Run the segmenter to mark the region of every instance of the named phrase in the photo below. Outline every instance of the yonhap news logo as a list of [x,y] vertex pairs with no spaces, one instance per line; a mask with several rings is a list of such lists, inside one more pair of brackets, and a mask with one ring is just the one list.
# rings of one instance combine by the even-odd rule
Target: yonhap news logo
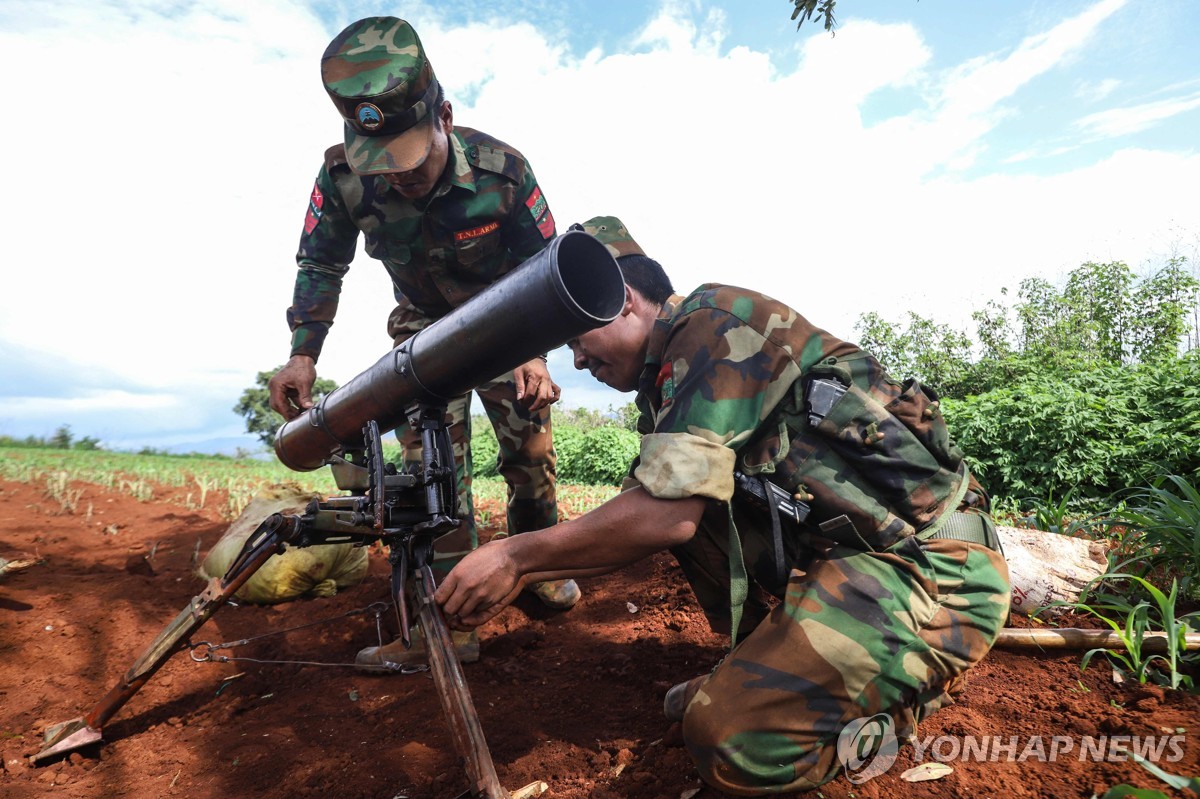
[[[1054,762],[1071,759],[1087,762],[1109,762],[1176,763],[1183,759],[1188,741],[1181,728],[1173,735],[1046,736],[964,735],[959,736],[941,735],[909,738],[914,762]],[[882,713],[852,721],[840,733],[836,746],[838,758],[851,784],[861,784],[888,771],[895,764],[899,744],[891,716]]]
[[880,713],[873,716],[852,721],[840,733],[837,742],[837,754],[850,782],[857,785],[872,779],[886,772],[895,763],[899,744],[894,731],[894,721],[890,716]]

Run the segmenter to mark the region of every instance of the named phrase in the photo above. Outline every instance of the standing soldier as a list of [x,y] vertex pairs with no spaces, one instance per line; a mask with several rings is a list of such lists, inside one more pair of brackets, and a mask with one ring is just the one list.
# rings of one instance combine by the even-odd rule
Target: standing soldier
[[[535,255],[556,235],[554,220],[529,164],[516,149],[481,132],[453,125],[453,113],[413,27],[395,17],[370,17],[351,24],[330,42],[322,58],[323,85],[345,123],[344,143],[328,148],[311,195],[300,243],[293,303],[286,314],[292,331],[291,358],[269,383],[271,407],[289,420],[311,406],[316,361],[336,312],[341,285],[362,233],[368,255],[382,262],[392,279],[397,305],[388,319],[388,333],[395,347]],[[514,534],[554,526],[557,516],[550,406],[560,396],[542,356],[476,389],[499,440],[499,469],[508,484],[508,530]],[[470,395],[449,403],[450,430],[460,474],[460,511],[467,522],[437,541],[434,569],[443,574],[460,558],[478,545],[471,494]],[[388,669],[425,656],[419,643],[407,651],[399,643],[362,650],[357,661],[366,669]],[[551,608],[570,609],[581,593],[570,579],[535,583],[528,588]],[[420,462],[420,436],[398,428],[406,462]],[[456,647],[464,663],[478,659],[478,640],[473,633],[456,637]]]
[[[549,529],[488,544],[463,559],[437,589],[436,597],[457,629],[469,628],[495,615],[524,581],[603,573],[667,548],[676,556],[714,630],[731,635],[731,652],[710,672],[679,683],[664,696],[666,717],[682,721],[683,740],[704,781],[730,794],[757,795],[813,788],[838,773],[839,740],[852,740],[870,722],[882,733],[862,742],[893,743],[915,733],[916,722],[949,700],[964,673],[987,653],[1008,615],[1010,585],[984,494],[951,441],[934,393],[914,381],[894,382],[872,356],[814,326],[795,310],[755,291],[708,283],[680,300],[660,266],[643,254],[619,220],[605,216],[582,227],[615,249],[627,285],[626,302],[617,319],[570,342],[576,366],[622,392],[636,389],[644,434],[629,489],[588,514]],[[871,754],[855,749],[848,763]]]

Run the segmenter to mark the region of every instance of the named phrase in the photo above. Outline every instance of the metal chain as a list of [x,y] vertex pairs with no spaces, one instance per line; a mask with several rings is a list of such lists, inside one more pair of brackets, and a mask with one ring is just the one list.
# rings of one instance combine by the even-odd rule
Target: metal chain
[[[189,655],[194,662],[228,663],[243,662],[247,663],[297,665],[336,667],[356,667],[357,663],[336,663],[296,660],[272,660],[214,654],[217,650],[230,649],[263,639],[333,622],[350,617],[369,613],[373,614],[380,648],[384,645],[381,619],[385,611],[394,606],[393,602],[376,602],[364,607],[351,610],[339,615],[229,642],[217,642],[201,641],[188,643]],[[429,668],[424,664],[398,664],[385,661],[377,667],[383,670],[408,674],[424,672]]]

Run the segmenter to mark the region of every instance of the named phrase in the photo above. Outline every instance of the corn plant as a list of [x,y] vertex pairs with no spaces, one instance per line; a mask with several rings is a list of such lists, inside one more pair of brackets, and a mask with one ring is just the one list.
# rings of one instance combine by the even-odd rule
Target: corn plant
[[71,489],[70,484],[70,477],[66,471],[60,471],[48,475],[46,479],[46,492],[48,497],[59,503],[61,513],[69,513],[74,514],[83,493],[83,489]]
[[990,514],[995,522],[999,525],[1015,527],[1024,525],[1025,515],[1020,506],[1020,502],[1016,499],[1011,497],[992,497],[990,503]]
[[[1176,607],[1179,591],[1179,584],[1173,579],[1169,593],[1165,593],[1141,577],[1124,573],[1114,573],[1101,576],[1100,581],[1129,580],[1146,591],[1154,601],[1139,599],[1135,604],[1124,596],[1112,593],[1100,593],[1089,601],[1090,590],[1075,603],[1055,602],[1054,606],[1067,607],[1088,613],[1109,626],[1120,637],[1124,652],[1097,648],[1084,653],[1080,666],[1083,671],[1097,653],[1105,653],[1117,668],[1145,683],[1151,679],[1172,688],[1193,689],[1193,678],[1183,670],[1187,665],[1197,662],[1197,656],[1186,653],[1186,635],[1194,630],[1190,623],[1200,615],[1200,611],[1178,616]],[[1146,649],[1146,635],[1154,626],[1165,633],[1166,653],[1149,653]]]
[[1142,577],[1159,568],[1179,576],[1181,592],[1194,598],[1200,590],[1200,493],[1193,483],[1177,475],[1166,475],[1147,488],[1133,492],[1121,508],[1114,510],[1111,515],[1112,522],[1123,524],[1128,530],[1121,546],[1122,559],[1113,566],[1114,571],[1132,570]]
[[[1171,774],[1137,752],[1124,747],[1120,747],[1128,757],[1159,779],[1177,791],[1189,790],[1194,793],[1200,792],[1200,778]],[[1153,789],[1139,789],[1124,783],[1111,788],[1101,796],[1093,795],[1093,799],[1170,799],[1166,793]]]
[[1074,492],[1074,487],[1065,492],[1059,500],[1055,500],[1053,491],[1044,499],[1033,497],[1028,498],[1023,502],[1031,508],[1031,513],[1025,520],[1037,529],[1055,533],[1067,532],[1069,523],[1072,516],[1072,496]]
[[201,475],[193,475],[193,480],[197,485],[199,492],[198,508],[204,509],[208,492],[215,487],[215,480],[211,480]]

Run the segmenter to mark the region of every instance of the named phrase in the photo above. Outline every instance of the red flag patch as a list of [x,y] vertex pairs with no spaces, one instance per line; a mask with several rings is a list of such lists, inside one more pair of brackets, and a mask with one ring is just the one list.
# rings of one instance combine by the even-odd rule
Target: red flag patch
[[323,214],[323,194],[320,190],[318,185],[314,184],[309,206],[304,223],[304,229],[306,234],[311,234],[318,224]]
[[660,389],[661,405],[663,407],[673,402],[675,386],[673,378],[673,362],[667,362],[661,367],[656,379],[656,386]]
[[552,237],[555,231],[555,223],[546,201],[539,188],[535,187],[525,203],[539,231],[545,240]]
[[667,380],[671,379],[673,372],[673,362],[668,362],[663,364],[658,373],[656,380],[656,387],[661,388]]

